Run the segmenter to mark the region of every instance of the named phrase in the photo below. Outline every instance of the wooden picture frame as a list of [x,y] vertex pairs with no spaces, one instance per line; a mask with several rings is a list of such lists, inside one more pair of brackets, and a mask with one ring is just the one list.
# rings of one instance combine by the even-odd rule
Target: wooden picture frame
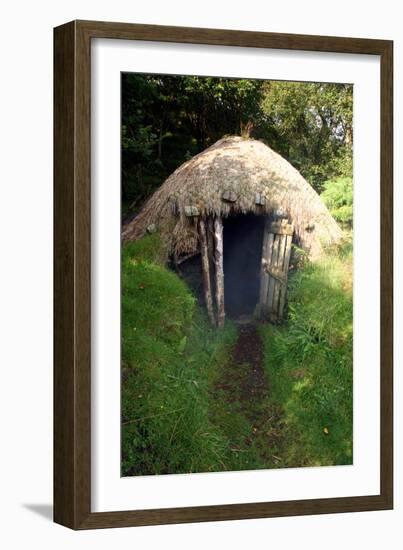
[[[256,518],[391,509],[393,505],[393,373],[392,369],[393,323],[392,287],[393,253],[392,227],[393,129],[393,43],[389,41],[355,38],[346,38],[132,24],[83,21],[73,21],[55,29],[54,36],[54,363],[54,521],[73,529],[82,529]],[[90,84],[91,80],[90,45],[93,38],[105,38],[198,44],[362,54],[380,56],[381,72],[381,275],[381,403],[380,420],[381,426],[380,493],[375,495],[350,497],[144,510],[113,511],[92,513],[90,500],[91,458],[91,421],[90,362],[91,352],[90,231],[91,209],[90,182]]]

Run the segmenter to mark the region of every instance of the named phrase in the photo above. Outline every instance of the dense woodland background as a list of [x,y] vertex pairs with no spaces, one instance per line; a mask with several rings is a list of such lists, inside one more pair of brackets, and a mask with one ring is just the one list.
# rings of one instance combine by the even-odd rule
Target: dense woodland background
[[320,194],[332,183],[328,196],[330,209],[344,207],[339,221],[350,222],[352,213],[352,149],[353,133],[352,116],[353,105],[352,101],[353,87],[348,84],[305,83],[189,76],[147,75],[128,73],[122,75],[122,211],[124,219],[136,212],[148,196],[181,164],[225,135],[242,135],[261,140],[292,163]]

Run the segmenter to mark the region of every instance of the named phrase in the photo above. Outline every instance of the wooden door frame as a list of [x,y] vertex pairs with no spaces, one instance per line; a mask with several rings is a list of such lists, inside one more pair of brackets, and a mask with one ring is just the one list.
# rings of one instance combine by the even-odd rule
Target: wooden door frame
[[[287,287],[289,259],[291,252],[291,247],[294,237],[294,228],[292,223],[285,217],[279,218],[275,218],[267,214],[265,222],[262,248],[261,271],[261,284],[259,298],[259,315],[261,319],[273,322],[277,322],[281,320],[284,307],[285,297],[284,290],[278,287],[278,282],[276,282],[272,264],[268,257],[270,253],[274,253],[276,237],[283,235],[291,237],[288,247],[287,237],[284,243],[284,262],[282,262],[284,269],[280,271],[285,273],[285,280],[283,284]],[[272,297],[274,300],[274,294],[279,293],[278,300],[278,313],[276,317],[270,310],[270,293],[271,289],[274,293]],[[273,230],[273,225],[278,223],[282,224],[277,231]],[[282,240],[277,238],[277,242]],[[277,250],[277,255],[281,252]],[[283,225],[286,220],[286,226]],[[268,270],[271,266],[271,271]],[[276,262],[278,265],[278,258]]]

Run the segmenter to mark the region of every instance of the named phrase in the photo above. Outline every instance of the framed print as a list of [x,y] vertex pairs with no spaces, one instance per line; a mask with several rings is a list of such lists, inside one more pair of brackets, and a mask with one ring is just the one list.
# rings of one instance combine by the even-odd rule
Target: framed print
[[82,529],[391,509],[393,505],[392,267],[393,45],[391,41],[81,21],[74,21],[55,28],[54,297],[54,521],[70,528]]

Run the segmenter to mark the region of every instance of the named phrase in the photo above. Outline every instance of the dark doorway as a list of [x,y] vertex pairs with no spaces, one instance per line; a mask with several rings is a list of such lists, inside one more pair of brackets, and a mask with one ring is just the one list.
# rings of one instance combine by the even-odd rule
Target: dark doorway
[[243,315],[252,315],[259,300],[261,259],[264,225],[265,221],[264,217],[251,214],[229,216],[224,222],[224,280],[225,308],[227,316],[231,318],[237,318]]

